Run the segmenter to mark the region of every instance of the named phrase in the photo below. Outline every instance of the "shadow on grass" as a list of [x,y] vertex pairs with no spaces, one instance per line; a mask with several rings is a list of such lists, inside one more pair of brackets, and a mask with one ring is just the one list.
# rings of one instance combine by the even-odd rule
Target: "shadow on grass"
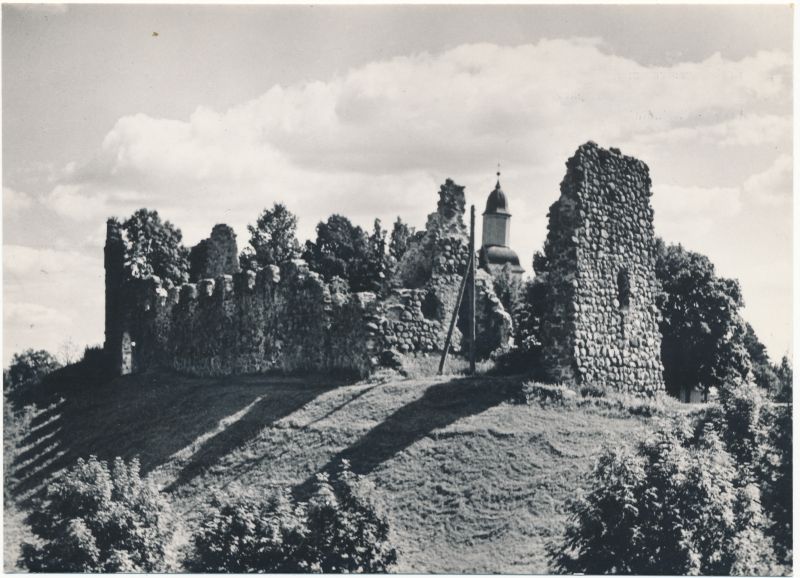
[[[498,378],[460,378],[430,386],[420,398],[400,408],[358,440],[355,444],[336,454],[320,471],[332,473],[344,459],[348,460],[354,473],[366,475],[391,458],[437,429],[443,428],[461,419],[478,414],[508,399],[510,388],[517,380]],[[311,476],[292,490],[298,498],[306,498],[313,488],[315,476]]]
[[7,485],[16,501],[26,506],[60,470],[73,464],[77,458],[94,455],[103,460],[139,458],[143,475],[150,472],[194,444],[173,486],[184,484],[266,426],[298,409],[323,392],[346,381],[318,376],[301,377],[285,376],[242,376],[219,378],[200,378],[160,373],[133,375],[111,379],[75,364],[53,373],[35,388],[15,394],[10,401],[15,409],[35,405],[40,413],[33,419],[20,447],[21,451],[7,469]]

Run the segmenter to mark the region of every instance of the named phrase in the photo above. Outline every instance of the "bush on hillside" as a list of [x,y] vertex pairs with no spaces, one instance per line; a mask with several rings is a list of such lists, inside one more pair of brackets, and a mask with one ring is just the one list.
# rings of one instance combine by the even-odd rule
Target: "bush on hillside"
[[48,486],[46,497],[35,506],[28,520],[38,543],[23,543],[21,564],[31,572],[156,572],[165,570],[165,549],[171,534],[167,520],[166,503],[155,488],[140,478],[138,460],[134,459],[128,466],[121,458],[116,458],[112,467],[92,456],[87,461],[80,459],[56,481]]
[[312,495],[307,502],[293,502],[285,492],[261,501],[245,497],[225,505],[216,497],[197,534],[192,538],[192,549],[186,562],[187,568],[194,572],[322,572],[330,573],[385,572],[396,562],[396,551],[390,544],[388,523],[362,495],[360,478],[350,471],[348,462],[344,461],[334,476],[318,473]]
[[301,550],[307,540],[304,513],[301,508],[293,504],[287,493],[278,493],[262,501],[245,496],[226,504],[219,496],[213,497],[209,509],[192,541],[193,550],[186,562],[187,569],[192,572],[239,573],[257,572],[290,573],[309,571],[309,564],[301,558]]
[[11,362],[4,375],[4,390],[13,391],[23,387],[38,383],[47,375],[60,368],[61,365],[55,357],[45,350],[38,350],[28,349],[20,353],[16,353],[12,358]]
[[309,500],[307,508],[308,537],[310,549],[308,557],[314,571],[329,573],[385,573],[396,562],[397,554],[390,542],[388,522],[360,492],[360,477],[349,470],[349,463],[345,460],[334,475],[318,474],[314,493]]
[[691,440],[688,425],[681,423],[640,444],[635,454],[615,450],[607,452],[600,458],[591,475],[589,493],[570,504],[571,518],[561,542],[549,545],[549,554],[554,570],[567,573],[706,574],[757,573],[774,572],[774,557],[771,542],[764,532],[766,523],[760,506],[758,488],[740,479],[734,462],[713,429],[707,427],[699,440]]

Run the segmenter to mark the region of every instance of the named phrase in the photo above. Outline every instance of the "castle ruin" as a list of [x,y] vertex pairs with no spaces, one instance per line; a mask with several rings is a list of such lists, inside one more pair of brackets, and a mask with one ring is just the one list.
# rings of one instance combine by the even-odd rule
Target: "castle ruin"
[[[284,371],[345,371],[365,376],[382,365],[395,365],[402,356],[440,353],[456,306],[459,285],[468,268],[469,248],[463,188],[448,179],[440,188],[437,210],[429,215],[424,233],[416,236],[387,279],[381,298],[372,293],[352,293],[345,281],[335,278],[328,283],[299,259],[281,266],[239,271],[235,233],[225,225],[215,226],[210,237],[192,248],[190,282],[177,287],[156,277],[130,279],[125,274],[125,244],[118,221],[108,221],[106,249],[106,351],[119,374],[161,367],[198,375],[222,375]],[[568,160],[560,197],[550,208],[545,254],[546,270],[540,277],[546,294],[541,326],[543,370],[550,381],[603,387],[650,396],[665,389],[660,354],[659,312],[656,306],[655,248],[649,172],[645,164],[613,148],[606,150],[589,141]],[[476,271],[476,352],[481,359],[509,348],[513,322],[494,292],[492,276],[504,271],[521,274],[518,257],[508,245],[510,212],[499,181],[487,200],[481,256],[483,268]],[[453,352],[468,350],[463,308],[452,341]]]
[[[190,250],[191,282],[177,286],[153,276],[141,279],[128,278],[124,267],[125,243],[119,222],[108,220],[105,253],[106,283],[106,310],[105,349],[117,374],[137,373],[152,368],[166,368],[204,376],[258,373],[273,371],[341,371],[366,376],[382,364],[396,362],[397,356],[441,352],[461,279],[467,268],[468,236],[464,221],[465,202],[463,188],[448,180],[440,189],[437,211],[429,215],[425,233],[413,242],[391,275],[383,300],[368,292],[352,293],[345,281],[335,278],[328,283],[299,258],[284,265],[239,271],[235,233],[226,225],[215,225],[210,237]],[[512,322],[494,293],[490,277],[484,273],[476,281],[477,352],[481,358],[508,346]],[[456,353],[468,346],[457,329],[451,346]]]
[[547,240],[545,246],[547,304],[541,327],[545,371],[551,381],[595,385],[632,393],[651,395],[664,389],[663,370],[660,356],[661,336],[658,325],[660,314],[656,306],[655,246],[648,165],[613,148],[605,150],[590,142],[581,146],[567,162],[567,172],[561,184],[561,196],[550,208]]

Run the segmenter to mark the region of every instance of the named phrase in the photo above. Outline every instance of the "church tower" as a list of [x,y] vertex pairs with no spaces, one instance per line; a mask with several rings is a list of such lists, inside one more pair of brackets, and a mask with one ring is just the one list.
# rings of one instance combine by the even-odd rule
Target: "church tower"
[[489,195],[483,215],[482,234],[482,244],[479,256],[481,267],[493,274],[499,273],[508,265],[513,273],[522,274],[524,270],[520,265],[518,256],[509,246],[511,213],[509,212],[507,198],[499,183],[500,171],[496,174],[498,178],[495,188]]

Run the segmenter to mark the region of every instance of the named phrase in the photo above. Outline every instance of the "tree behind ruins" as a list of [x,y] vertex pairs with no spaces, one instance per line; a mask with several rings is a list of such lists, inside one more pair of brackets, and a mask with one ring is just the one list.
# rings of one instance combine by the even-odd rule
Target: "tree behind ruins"
[[182,232],[168,221],[162,221],[157,211],[152,211],[142,208],[137,211],[122,224],[126,237],[125,270],[131,278],[143,278],[153,275],[178,285],[189,280],[189,250],[182,245]]
[[299,242],[296,237],[297,217],[281,203],[274,203],[272,209],[264,209],[258,218],[255,226],[248,224],[248,230],[250,235],[249,246],[245,248],[240,257],[240,262],[242,269],[253,269],[270,265],[279,266],[299,256],[301,251]]

